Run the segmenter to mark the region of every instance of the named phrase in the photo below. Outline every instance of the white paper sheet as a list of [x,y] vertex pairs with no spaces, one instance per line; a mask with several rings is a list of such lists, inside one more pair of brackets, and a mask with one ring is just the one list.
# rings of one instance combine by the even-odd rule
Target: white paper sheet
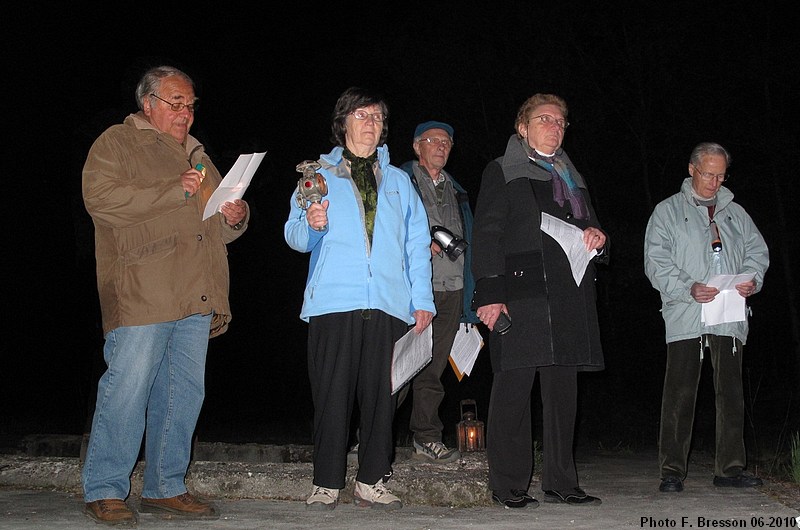
[[258,153],[242,154],[233,165],[218,187],[211,196],[204,210],[203,221],[220,211],[222,205],[226,202],[231,202],[237,199],[241,199],[250,183],[253,175],[259,166],[264,157],[266,152]]
[[392,394],[396,393],[432,360],[432,326],[428,325],[422,333],[417,334],[413,327],[395,343],[393,354],[391,372]]
[[457,332],[451,349],[449,361],[459,381],[461,381],[464,375],[470,375],[473,367],[478,355],[484,344],[479,329],[472,324],[461,323]]
[[735,275],[716,275],[707,282],[707,286],[716,287],[720,292],[713,301],[702,304],[701,321],[707,326],[730,322],[744,321],[746,317],[746,300],[735,290],[735,285],[754,279],[755,273]]
[[541,230],[557,241],[564,251],[569,260],[574,280],[577,285],[580,285],[588,264],[593,257],[597,255],[597,250],[587,251],[583,241],[583,230],[546,213],[542,213]]

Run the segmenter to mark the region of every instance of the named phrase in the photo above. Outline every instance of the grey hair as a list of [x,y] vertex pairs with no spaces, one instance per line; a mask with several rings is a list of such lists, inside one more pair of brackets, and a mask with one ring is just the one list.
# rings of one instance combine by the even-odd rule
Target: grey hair
[[161,81],[165,78],[175,76],[179,76],[189,83],[194,90],[194,83],[188,75],[175,67],[169,66],[159,66],[150,69],[143,75],[138,84],[136,90],[136,98],[137,104],[140,110],[144,110],[143,103],[144,99],[152,93],[157,92],[160,87]]
[[710,155],[714,155],[723,156],[726,160],[726,167],[731,167],[732,159],[727,150],[719,144],[712,142],[704,142],[697,145],[693,150],[690,157],[690,163],[696,167],[700,166],[704,157]]

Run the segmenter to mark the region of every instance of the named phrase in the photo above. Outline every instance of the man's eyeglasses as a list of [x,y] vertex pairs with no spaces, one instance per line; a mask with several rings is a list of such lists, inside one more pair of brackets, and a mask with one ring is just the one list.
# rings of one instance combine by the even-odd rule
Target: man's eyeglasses
[[164,99],[158,96],[154,92],[149,95],[155,98],[168,104],[174,112],[179,112],[186,108],[188,109],[190,113],[194,113],[198,106],[198,101],[196,100],[191,104],[187,104],[180,102],[171,102]]
[[564,119],[558,119],[551,115],[547,114],[542,114],[537,116],[531,117],[530,120],[539,119],[541,123],[549,126],[554,124],[563,130],[564,130],[569,126],[569,122]]
[[693,165],[693,166],[701,178],[706,181],[716,180],[720,182],[724,182],[729,179],[729,175],[725,173],[717,174],[706,172],[701,171],[698,167]]
[[368,118],[372,118],[374,121],[379,123],[385,121],[386,117],[382,112],[370,113],[364,110],[356,110],[351,113],[355,119],[360,120],[365,120]]
[[437,137],[426,137],[418,139],[421,142],[426,142],[432,144],[436,147],[440,145],[445,148],[449,148],[453,146],[454,142],[449,139],[444,139]]

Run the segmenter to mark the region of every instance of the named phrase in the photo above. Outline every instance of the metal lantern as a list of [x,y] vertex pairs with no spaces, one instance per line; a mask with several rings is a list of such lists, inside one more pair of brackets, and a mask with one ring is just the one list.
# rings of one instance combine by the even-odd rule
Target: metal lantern
[[460,401],[460,409],[462,420],[457,425],[458,448],[461,453],[468,452],[482,451],[485,450],[485,431],[484,422],[477,420],[477,408],[475,400],[469,399]]

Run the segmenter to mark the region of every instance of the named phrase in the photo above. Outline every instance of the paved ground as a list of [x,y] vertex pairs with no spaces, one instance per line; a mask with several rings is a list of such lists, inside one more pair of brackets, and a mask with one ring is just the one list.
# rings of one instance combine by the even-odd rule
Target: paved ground
[[[482,454],[470,454],[464,461],[440,466],[415,462],[399,454],[391,487],[407,504],[402,510],[389,513],[357,508],[351,503],[354,466],[348,467],[348,486],[336,511],[322,513],[305,511],[303,501],[310,488],[310,463],[293,463],[193,462],[187,482],[191,490],[217,503],[223,516],[217,521],[165,520],[150,514],[141,514],[138,527],[152,529],[307,529],[317,527],[328,529],[491,529],[540,528],[556,529],[669,528],[797,528],[800,500],[783,498],[783,502],[770,494],[769,483],[761,488],[740,490],[715,488],[712,484],[713,471],[707,461],[694,459],[682,494],[659,494],[655,454],[596,453],[583,455],[579,452],[577,461],[581,484],[586,491],[603,499],[601,506],[580,507],[543,503],[536,509],[510,510],[490,504],[485,481],[485,459]],[[102,528],[82,515],[83,502],[80,491],[78,458],[0,455],[0,529]],[[137,507],[141,468],[136,468],[129,505]],[[530,491],[541,501],[540,483],[535,479]],[[297,455],[297,451],[283,451],[283,455]]]

